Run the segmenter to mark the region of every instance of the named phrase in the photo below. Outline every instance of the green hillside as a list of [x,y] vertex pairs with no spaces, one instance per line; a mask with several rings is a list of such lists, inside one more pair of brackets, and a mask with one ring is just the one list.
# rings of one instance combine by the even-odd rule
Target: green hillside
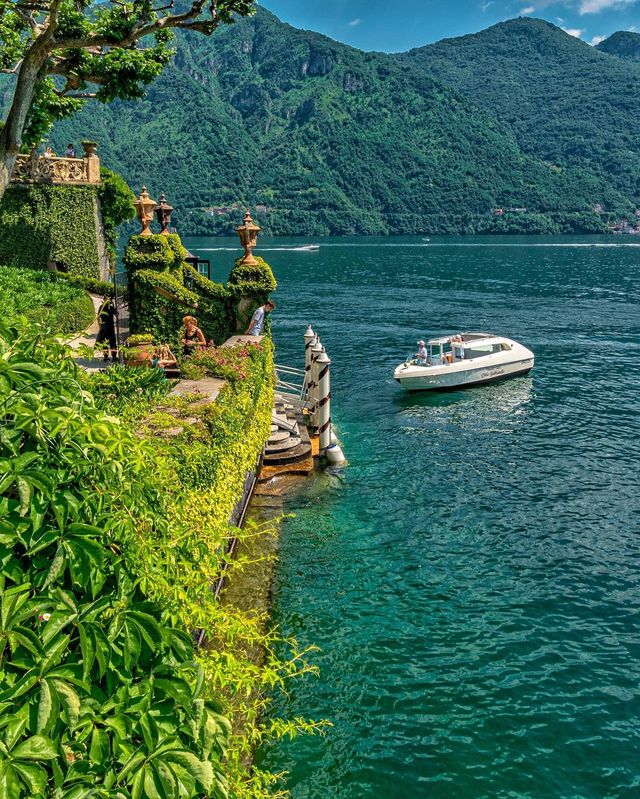
[[595,49],[608,54],[635,61],[640,61],[640,34],[630,31],[618,31],[597,45]]
[[496,25],[477,34],[443,41],[397,56],[398,62],[421,68],[425,73],[453,87],[510,127],[518,143],[526,153],[553,164],[576,167],[601,177],[637,203],[640,199],[640,95],[637,90],[640,80],[640,66],[614,57],[571,36],[548,22],[527,18],[520,18]]
[[[496,230],[549,231],[603,229],[603,216],[591,211],[597,203],[618,214],[633,211],[632,205],[604,179],[576,169],[565,169],[560,158],[549,158],[551,165],[523,153],[510,127],[425,72],[417,58],[415,68],[389,55],[364,53],[314,33],[296,30],[261,8],[256,16],[219,31],[211,39],[195,36],[179,40],[175,62],[141,102],[88,107],[78,116],[59,125],[53,139],[57,149],[86,137],[98,139],[104,164],[122,172],[136,191],[144,181],[155,197],[163,190],[180,212],[176,220],[182,233],[227,233],[240,221],[242,204],[265,207],[256,216],[265,230],[274,234],[482,232]],[[493,208],[527,208],[510,218],[494,216]],[[596,59],[612,60],[595,52]]]

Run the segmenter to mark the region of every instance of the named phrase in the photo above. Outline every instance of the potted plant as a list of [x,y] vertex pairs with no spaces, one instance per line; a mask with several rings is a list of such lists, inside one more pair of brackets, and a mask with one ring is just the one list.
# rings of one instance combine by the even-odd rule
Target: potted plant
[[127,347],[125,350],[125,360],[128,366],[151,366],[155,350],[153,345],[154,341],[153,335],[149,333],[140,333],[131,335],[127,338]]

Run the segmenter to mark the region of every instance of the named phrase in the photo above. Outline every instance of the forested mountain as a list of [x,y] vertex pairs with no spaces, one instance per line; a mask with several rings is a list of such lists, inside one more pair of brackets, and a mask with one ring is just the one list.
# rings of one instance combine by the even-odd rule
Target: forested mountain
[[[617,91],[597,85],[604,69],[620,76],[629,66],[576,41],[544,22],[516,21],[472,37],[449,41],[400,57],[359,51],[315,33],[293,29],[261,8],[253,18],[243,19],[210,37],[179,38],[176,60],[141,102],[88,106],[80,115],[59,125],[52,138],[58,151],[69,141],[96,138],[104,164],[123,173],[136,191],[144,182],[156,198],[162,190],[179,212],[176,218],[182,233],[227,233],[241,220],[241,206],[250,205],[263,229],[274,234],[471,232],[513,230],[555,232],[570,230],[603,230],[607,215],[592,210],[598,205],[615,215],[633,213],[638,167],[619,158],[624,141],[631,155],[638,114],[616,132],[616,149],[606,169],[601,118],[615,108]],[[566,89],[560,64],[576,66],[581,62],[580,85]],[[567,96],[576,89],[589,98],[585,109],[576,98],[567,117]],[[547,118],[537,103],[547,102],[557,96],[557,113]],[[521,209],[497,216],[495,208]],[[622,105],[611,126],[622,122]]]
[[544,161],[564,166],[572,165],[601,177],[636,202],[640,202],[640,92],[640,66],[611,56],[570,35],[548,22],[529,18],[519,18],[495,25],[477,34],[443,41],[396,56],[401,63],[420,67],[425,73],[449,85],[509,126],[523,151]]
[[615,33],[597,45],[596,49],[608,54],[636,61],[640,61],[640,34],[630,31],[620,31]]

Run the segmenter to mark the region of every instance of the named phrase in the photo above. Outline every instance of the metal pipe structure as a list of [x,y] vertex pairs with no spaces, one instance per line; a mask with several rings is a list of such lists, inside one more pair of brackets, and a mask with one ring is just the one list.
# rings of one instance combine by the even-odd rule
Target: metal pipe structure
[[312,435],[318,435],[318,375],[319,370],[317,360],[323,349],[319,338],[316,333],[316,339],[311,348],[310,386],[308,394],[309,400],[310,424]]

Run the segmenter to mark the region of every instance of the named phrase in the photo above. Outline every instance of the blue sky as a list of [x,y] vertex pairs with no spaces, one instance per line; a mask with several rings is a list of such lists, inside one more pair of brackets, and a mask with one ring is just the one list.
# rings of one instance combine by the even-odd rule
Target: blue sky
[[476,32],[498,22],[519,16],[533,16],[545,19],[592,44],[618,30],[640,30],[640,0],[262,0],[262,4],[281,19],[295,26],[321,32],[333,38],[365,50],[400,51],[450,37]]

